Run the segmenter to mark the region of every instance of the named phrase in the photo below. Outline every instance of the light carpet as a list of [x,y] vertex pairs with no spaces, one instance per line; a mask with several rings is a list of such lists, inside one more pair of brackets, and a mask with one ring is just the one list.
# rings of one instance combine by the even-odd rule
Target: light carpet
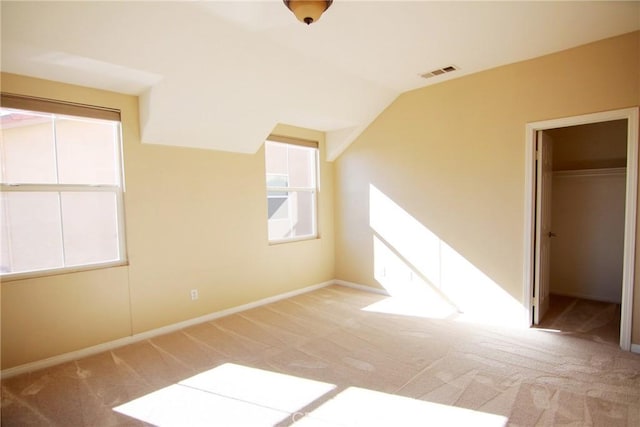
[[2,381],[2,426],[138,426],[142,425],[211,426],[369,426],[373,425],[530,426],[640,426],[640,355],[621,351],[616,345],[573,335],[533,329],[519,330],[363,310],[386,297],[337,286],[332,286],[83,359]]

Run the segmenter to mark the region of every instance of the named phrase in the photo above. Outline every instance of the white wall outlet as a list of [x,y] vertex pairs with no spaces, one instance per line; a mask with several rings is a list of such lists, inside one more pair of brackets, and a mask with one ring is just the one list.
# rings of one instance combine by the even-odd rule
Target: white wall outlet
[[190,291],[191,299],[192,300],[197,300],[199,298],[199,294],[197,289],[193,289]]

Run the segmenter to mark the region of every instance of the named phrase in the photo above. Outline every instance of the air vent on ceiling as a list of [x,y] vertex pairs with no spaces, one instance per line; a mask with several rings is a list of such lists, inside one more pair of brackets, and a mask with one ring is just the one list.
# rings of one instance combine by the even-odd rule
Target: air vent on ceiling
[[422,74],[421,73],[421,77],[425,78],[429,78],[438,76],[443,74],[452,72],[457,70],[458,68],[455,66],[452,65],[441,68]]

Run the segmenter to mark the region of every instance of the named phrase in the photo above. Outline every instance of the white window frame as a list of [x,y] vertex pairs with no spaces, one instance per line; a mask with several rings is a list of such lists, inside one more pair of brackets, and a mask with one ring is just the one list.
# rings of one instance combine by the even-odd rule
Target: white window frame
[[[267,237],[270,245],[309,240],[319,239],[318,226],[318,209],[319,177],[319,148],[316,142],[295,139],[286,137],[275,136],[271,135],[264,144],[266,145],[271,144],[278,145],[300,147],[304,147],[313,150],[314,154],[311,161],[313,162],[313,186],[309,187],[273,186],[269,186],[267,181],[266,191],[267,193],[267,200],[272,197],[269,196],[269,192],[304,193],[312,193],[312,207],[311,211],[313,232],[307,235],[281,239],[274,239]],[[287,220],[291,222],[294,216],[292,213],[293,204],[289,202]],[[269,219],[267,219],[267,227],[269,223]],[[275,174],[266,174],[266,176],[271,175]],[[291,196],[287,195],[287,199]]]
[[[114,185],[74,184],[46,184],[0,183],[0,192],[4,193],[19,192],[34,192],[57,193],[61,204],[61,193],[68,192],[107,192],[115,194],[118,249],[118,258],[114,260],[77,265],[33,270],[23,272],[7,273],[0,272],[0,278],[4,281],[32,278],[112,267],[126,265],[127,259],[124,202],[124,168],[122,126],[119,111],[100,107],[96,107],[79,104],[2,93],[2,109],[19,112],[34,113],[44,113],[53,119],[54,123],[59,119],[69,119],[76,120],[89,119],[106,120],[113,123],[117,140],[114,145],[116,163],[116,174],[119,181]],[[63,263],[65,258],[64,239],[62,239]],[[59,114],[54,111],[67,111],[75,114]],[[25,107],[34,106],[38,109],[30,109]],[[62,224],[60,232],[64,233]]]

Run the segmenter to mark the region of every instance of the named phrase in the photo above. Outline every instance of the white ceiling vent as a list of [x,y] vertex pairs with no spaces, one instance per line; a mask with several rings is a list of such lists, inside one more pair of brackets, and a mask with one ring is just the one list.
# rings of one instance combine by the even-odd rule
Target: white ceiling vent
[[458,70],[457,66],[451,65],[450,65],[445,67],[441,68],[422,74],[421,73],[421,77],[426,78],[436,77],[437,76],[448,73]]

